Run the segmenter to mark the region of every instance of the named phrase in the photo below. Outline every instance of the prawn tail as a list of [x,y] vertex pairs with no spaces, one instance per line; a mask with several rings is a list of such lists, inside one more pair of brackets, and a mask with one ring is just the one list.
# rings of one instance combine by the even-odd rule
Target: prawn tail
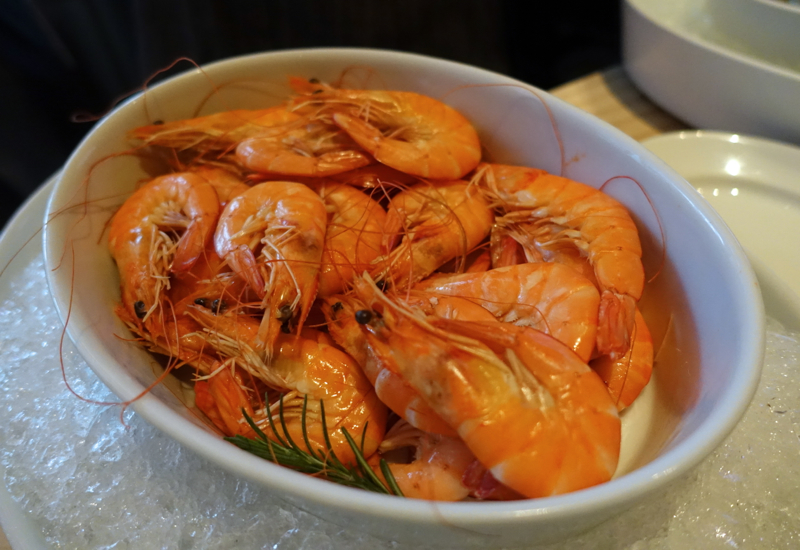
[[597,349],[600,355],[609,355],[611,359],[616,360],[623,356],[630,347],[635,324],[636,301],[632,297],[609,290],[604,290],[601,296],[598,318]]
[[304,289],[300,304],[300,311],[296,318],[296,327],[295,334],[300,335],[313,304],[317,296],[319,288],[319,278],[315,278],[311,284]]
[[384,137],[378,129],[366,122],[356,117],[343,113],[333,113],[333,119],[335,124],[346,133],[360,146],[375,157],[379,150],[380,144]]
[[208,380],[195,382],[195,402],[198,408],[222,431],[228,436],[239,435],[252,437],[253,433],[245,421],[243,411],[251,417],[255,415],[249,400],[237,380],[228,368],[223,368]]
[[650,380],[652,374],[654,353],[652,337],[641,313],[637,308],[635,330],[630,348],[624,356],[617,360],[612,360],[610,356],[601,356],[591,361],[589,366],[601,377],[620,412],[632,404]]
[[258,267],[256,258],[252,251],[246,245],[242,245],[230,252],[226,257],[227,262],[233,271],[243,278],[250,288],[256,293],[259,298],[263,300],[266,295],[264,280]]
[[212,234],[208,229],[208,224],[195,223],[189,224],[189,226],[178,242],[172,264],[171,271],[175,273],[181,273],[188,272],[192,268],[203,253]]

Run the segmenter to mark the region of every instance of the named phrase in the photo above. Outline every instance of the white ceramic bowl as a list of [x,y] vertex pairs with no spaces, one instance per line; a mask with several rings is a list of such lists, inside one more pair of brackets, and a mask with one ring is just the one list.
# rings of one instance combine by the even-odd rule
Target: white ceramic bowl
[[[797,7],[783,6],[773,0],[625,0],[623,8],[623,58],[625,69],[639,88],[663,108],[698,128],[748,134],[800,144],[800,12]],[[746,27],[748,32],[736,32],[739,27]]]
[[[660,350],[652,382],[639,400],[623,416],[623,450],[617,478],[599,486],[558,497],[512,502],[438,504],[378,495],[347,488],[292,472],[239,450],[212,433],[182,402],[187,396],[179,384],[158,387],[134,404],[134,409],[149,422],[208,459],[237,474],[260,483],[293,504],[333,521],[389,539],[427,545],[498,547],[552,541],[586,530],[670,483],[701,461],[735,426],[756,388],[764,345],[764,315],[757,282],[743,252],[727,227],[690,185],[639,144],[603,122],[539,90],[497,74],[455,63],[409,54],[371,50],[329,49],[277,52],[232,59],[187,72],[133,98],[98,123],[68,161],[50,203],[44,239],[51,290],[63,319],[73,302],[67,331],[96,374],[122,399],[132,399],[154,379],[155,362],[146,352],[116,336],[127,333],[112,311],[119,298],[118,277],[102,236],[107,218],[144,174],[136,160],[125,156],[99,160],[127,149],[126,130],[159,119],[176,119],[223,108],[266,106],[287,94],[286,75],[335,80],[346,71],[350,84],[419,91],[445,100],[473,120],[491,157],[497,161],[537,166],[555,173],[563,174],[596,186],[617,175],[636,179],[617,179],[606,190],[629,206],[642,232],[647,273],[657,275],[640,303]],[[662,264],[660,229],[666,242],[666,256]]]

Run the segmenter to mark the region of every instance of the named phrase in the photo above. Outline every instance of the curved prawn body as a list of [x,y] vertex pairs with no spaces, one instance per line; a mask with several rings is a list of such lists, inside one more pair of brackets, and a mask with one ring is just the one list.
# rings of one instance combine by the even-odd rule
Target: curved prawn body
[[155,178],[135,192],[116,212],[109,225],[109,249],[120,271],[122,306],[130,319],[135,319],[140,327],[144,324],[157,333],[164,324],[163,309],[164,292],[170,287],[170,274],[188,272],[199,259],[212,237],[219,214],[219,200],[213,187],[203,178],[191,172],[166,175]]
[[637,307],[635,315],[635,326],[629,350],[621,357],[615,360],[607,355],[593,359],[590,363],[591,368],[598,374],[605,383],[619,411],[631,405],[648,383],[652,373],[654,354],[652,337],[641,313]]
[[200,166],[191,171],[207,181],[216,191],[221,208],[224,208],[230,200],[251,188],[237,175],[228,170],[209,166]]
[[325,297],[343,291],[354,276],[369,268],[372,261],[380,255],[386,214],[381,205],[366,194],[348,185],[336,183],[323,183],[313,186],[322,199],[329,213],[323,256],[319,277],[319,297]]
[[586,488],[610,480],[617,466],[621,433],[617,410],[603,382],[578,356],[550,336],[530,328],[494,322],[488,323],[433,319],[423,321],[397,314],[386,302],[380,315],[364,326],[390,348],[400,375],[421,394],[429,405],[454,428],[475,456],[501,483],[529,498],[549,496]]
[[308,90],[298,90],[306,93],[292,101],[293,109],[305,111],[312,110],[332,116],[333,122],[379,162],[403,172],[424,178],[450,180],[461,178],[477,166],[481,156],[481,147],[477,133],[469,121],[454,109],[438,100],[412,92],[334,89],[329,87],[314,86],[310,96]]
[[417,284],[413,289],[441,296],[457,296],[474,302],[489,311],[497,320],[521,326],[529,326],[549,334],[568,347],[585,361],[589,360],[595,347],[600,296],[593,283],[565,265],[546,263],[531,263],[511,266],[480,272],[437,276]]
[[416,390],[409,385],[397,372],[390,350],[383,342],[372,337],[357,320],[357,312],[369,310],[367,306],[353,295],[326,298],[323,310],[328,322],[328,329],[335,342],[356,360],[373,386],[378,397],[389,408],[413,426],[430,433],[453,436],[456,432],[440,418],[438,414],[429,407]]
[[298,120],[302,117],[281,106],[258,110],[235,110],[222,112],[206,116],[139,127],[130,132],[130,137],[141,141],[146,145],[169,147],[180,150],[193,149],[203,153],[211,151],[226,152],[233,149],[242,140],[259,135],[269,128],[290,123]]
[[277,181],[258,184],[230,201],[221,214],[214,237],[215,248],[218,255],[226,260],[231,269],[244,279],[261,300],[265,313],[258,337],[258,347],[268,352],[281,330],[290,330],[290,322],[295,321],[299,332],[316,296],[319,270],[324,246],[327,216],[325,206],[319,196],[306,186],[298,183]]
[[373,279],[387,282],[397,288],[409,286],[425,278],[447,262],[460,257],[465,261],[466,255],[489,234],[493,218],[493,214],[478,189],[463,181],[423,183],[414,186],[393,197],[387,210],[384,243],[387,253],[375,261],[370,273]]
[[[321,419],[320,399],[324,402],[326,426],[332,447],[338,458],[351,463],[355,458],[340,428],[345,427],[351,435],[364,433],[364,455],[368,456],[375,452],[385,432],[387,410],[353,358],[335,347],[326,335],[306,328],[300,336],[280,334],[276,342],[275,351],[268,364],[254,347],[259,325],[248,316],[216,315],[206,308],[196,307],[189,314],[205,328],[203,338],[220,357],[235,364],[239,373],[239,392],[230,387],[230,380],[224,375],[218,380],[219,372],[206,377],[210,388],[219,383],[224,390],[214,399],[228,434],[253,435],[240,410],[245,400],[249,404],[245,409],[265,433],[270,433],[267,407],[271,407],[272,414],[277,420],[279,404],[258,403],[260,396],[249,397],[247,390],[256,384],[245,384],[245,380],[255,378],[267,386],[285,393],[283,400],[284,416],[288,433],[296,441],[303,441],[301,417],[304,396],[308,396],[306,426],[309,440],[320,448],[326,448]],[[230,425],[242,430],[231,433]]]
[[257,136],[243,140],[236,146],[236,158],[247,169],[264,174],[273,174],[286,176],[324,177],[339,174],[368,165],[374,161],[346,134],[334,125],[323,120],[310,117],[303,117],[295,121],[266,130]]
[[377,163],[374,163],[367,166],[329,177],[337,182],[364,189],[404,189],[419,182],[419,178],[394,169],[385,165]]
[[[388,431],[378,450],[383,453],[409,448],[414,450],[410,463],[387,463],[404,497],[443,501],[459,501],[469,496],[470,490],[464,483],[463,478],[476,460],[469,448],[458,438],[432,434],[420,430],[401,420]],[[384,479],[378,463],[379,455],[375,454],[369,461],[377,476]]]
[[219,364],[212,378],[197,380],[194,385],[195,397],[195,406],[227,436],[241,435],[247,437],[253,437],[253,431],[246,422],[243,411],[253,419],[255,415],[251,400],[245,388],[244,378],[240,372]]
[[[536,169],[502,165],[485,165],[479,168],[485,189],[495,204],[507,213],[495,220],[497,230],[512,238],[517,234],[525,234],[526,238],[521,242],[527,255],[540,257],[545,261],[564,261],[569,264],[576,251],[589,261],[601,294],[600,317],[597,343],[599,352],[617,358],[626,352],[630,344],[630,337],[634,324],[635,303],[641,296],[644,284],[644,271],[641,260],[642,251],[637,229],[627,210],[618,202],[598,189]],[[563,252],[563,248],[572,249],[572,254]]]

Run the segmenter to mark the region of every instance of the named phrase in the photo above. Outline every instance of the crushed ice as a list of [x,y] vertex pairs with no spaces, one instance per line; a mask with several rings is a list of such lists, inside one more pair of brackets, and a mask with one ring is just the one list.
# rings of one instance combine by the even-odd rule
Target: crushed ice
[[[65,389],[58,358],[59,322],[48,294],[41,257],[26,267],[23,275],[10,282],[10,297],[0,307],[0,442],[0,463],[6,470],[3,482],[18,505],[41,528],[44,538],[54,548],[167,548],[186,549],[265,548],[277,549],[400,549],[404,546],[330,524],[271,497],[265,489],[231,475],[197,456],[127,411],[122,422],[118,408],[92,405],[78,399]],[[727,441],[692,473],[660,494],[581,536],[545,548],[549,550],[579,549],[780,548],[800,547],[800,512],[798,460],[800,449],[800,336],[770,321],[764,370],[759,389],[746,415]],[[113,396],[97,379],[68,342],[63,355],[67,376],[76,392],[93,400],[115,400]]]

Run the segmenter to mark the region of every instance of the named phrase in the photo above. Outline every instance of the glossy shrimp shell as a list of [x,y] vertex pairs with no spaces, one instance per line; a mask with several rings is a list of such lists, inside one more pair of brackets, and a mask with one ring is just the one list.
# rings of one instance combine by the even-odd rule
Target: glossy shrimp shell
[[332,116],[334,123],[343,130],[362,148],[369,153],[379,162],[408,174],[431,179],[458,179],[474,169],[480,161],[481,149],[477,133],[468,120],[451,107],[435,99],[411,92],[391,91],[351,90],[315,87],[313,95],[302,95],[293,102],[294,108],[304,112],[313,111]]
[[128,198],[114,215],[109,227],[109,248],[120,272],[122,305],[129,319],[135,319],[137,324],[146,323],[157,333],[164,326],[163,309],[164,292],[169,288],[169,274],[187,272],[199,259],[213,235],[215,225],[219,215],[219,202],[215,190],[207,180],[191,172],[166,175],[153,179]]
[[237,145],[235,154],[240,163],[246,168],[259,173],[289,176],[322,177],[336,175],[368,165],[373,161],[347,134],[331,123],[311,117],[304,117],[296,121],[272,128],[254,137],[243,140]]
[[615,360],[606,354],[590,361],[590,365],[606,384],[618,410],[622,411],[633,403],[648,383],[652,373],[654,357],[654,349],[651,334],[641,313],[637,307],[635,321],[635,327],[630,348],[623,356]]
[[358,311],[369,310],[368,306],[354,295],[336,296],[325,299],[324,311],[329,331],[335,342],[351,355],[361,367],[366,376],[373,385],[378,396],[389,408],[412,425],[427,432],[444,435],[454,436],[455,432],[422,398],[417,391],[398,375],[390,350],[383,342],[374,338],[369,332],[363,331],[356,315]]
[[479,171],[482,175],[484,187],[493,204],[505,210],[505,215],[496,219],[497,227],[514,228],[529,235],[531,240],[527,250],[534,255],[538,253],[544,261],[559,260],[558,249],[569,248],[588,259],[602,295],[598,337],[598,350],[615,358],[627,352],[634,323],[635,304],[641,296],[644,285],[644,271],[641,260],[642,251],[637,229],[627,210],[617,201],[593,187],[536,169],[502,165],[482,165]]
[[344,183],[327,182],[313,185],[325,204],[329,214],[325,238],[325,245],[319,278],[319,297],[326,297],[344,291],[354,276],[370,268],[370,263],[380,255],[384,232],[386,214],[381,205],[367,194]]
[[[384,440],[379,447],[379,452],[384,453],[406,448],[414,449],[412,459],[406,463],[389,462],[389,467],[404,497],[443,501],[459,501],[469,496],[471,490],[464,482],[464,476],[476,460],[473,454],[459,438],[431,434],[418,429],[401,420],[388,431]],[[369,461],[377,476],[383,479],[383,474],[377,464],[380,457],[377,453]]]
[[456,258],[463,258],[487,236],[491,228],[493,215],[478,189],[463,181],[418,184],[393,197],[387,210],[384,243],[388,253],[376,259],[370,272],[373,279],[384,281],[395,287],[406,287],[426,277],[447,262]]
[[436,276],[415,285],[414,289],[434,295],[460,297],[474,302],[492,313],[498,320],[516,325],[532,327],[550,334],[578,354],[584,361],[588,361],[595,347],[599,300],[599,294],[593,283],[570,268],[559,264],[534,263],[504,267],[482,272]]
[[215,248],[218,255],[226,260],[232,269],[244,279],[261,300],[265,312],[259,336],[259,347],[268,351],[283,327],[290,329],[289,324],[294,323],[300,329],[316,296],[318,285],[318,275],[324,246],[327,216],[324,203],[316,193],[306,186],[298,183],[277,181],[258,184],[230,201],[221,214],[214,238]]
[[499,323],[469,322],[435,319],[426,324],[403,316],[397,317],[388,305],[365,329],[384,341],[396,360],[399,372],[452,427],[484,466],[503,484],[530,498],[549,496],[589,487],[609,480],[615,471],[619,455],[620,424],[616,409],[604,384],[590,368],[567,348],[549,336],[529,328]]
[[289,123],[298,120],[300,116],[287,110],[282,105],[270,108],[258,110],[232,110],[195,118],[165,122],[139,127],[130,132],[129,136],[146,144],[173,148],[181,150],[192,149],[199,152],[216,151],[226,151],[235,147],[242,140],[259,135],[268,128]]
[[324,402],[327,435],[337,456],[348,464],[354,462],[354,454],[340,428],[345,427],[351,434],[364,434],[364,452],[366,456],[373,454],[384,435],[387,410],[353,358],[334,346],[327,336],[311,329],[303,329],[301,336],[281,334],[276,341],[275,352],[267,364],[264,357],[255,350],[258,328],[258,323],[249,317],[231,314],[215,315],[207,308],[195,307],[190,315],[204,327],[203,339],[222,359],[237,366],[238,375],[224,374],[225,368],[206,377],[207,389],[212,392],[219,385],[219,395],[212,395],[207,405],[222,420],[216,424],[229,434],[254,435],[242,416],[241,405],[254,418],[263,431],[270,433],[266,407],[271,407],[272,413],[277,419],[279,406],[262,402],[252,392],[258,385],[246,380],[258,379],[268,387],[284,392],[284,415],[289,435],[296,441],[303,441],[301,414],[303,397],[308,396],[306,426],[310,441],[319,449],[326,449],[325,435],[322,430],[320,399]]

